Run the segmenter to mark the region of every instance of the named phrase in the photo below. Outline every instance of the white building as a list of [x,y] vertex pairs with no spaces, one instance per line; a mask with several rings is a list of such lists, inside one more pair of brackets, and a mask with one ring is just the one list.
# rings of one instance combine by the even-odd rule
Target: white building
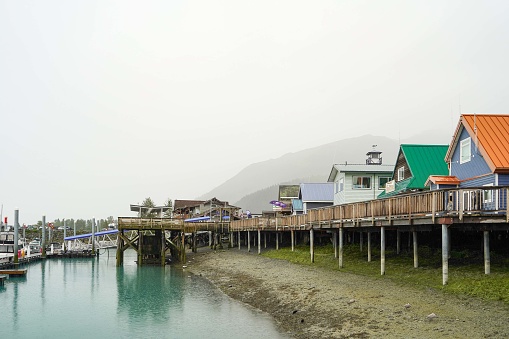
[[379,157],[381,152],[374,151],[367,153],[368,158],[365,164],[334,164],[329,176],[328,182],[334,182],[334,205],[370,200],[376,199],[379,194],[384,191],[385,185],[391,179],[393,171],[394,165],[383,165],[381,157]]

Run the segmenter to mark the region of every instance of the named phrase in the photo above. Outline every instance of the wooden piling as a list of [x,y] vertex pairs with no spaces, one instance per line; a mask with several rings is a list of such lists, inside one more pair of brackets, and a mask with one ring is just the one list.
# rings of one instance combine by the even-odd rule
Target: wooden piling
[[261,254],[261,232],[259,228],[258,231],[258,254]]
[[332,240],[334,252],[334,258],[338,258],[338,246],[337,242],[338,242],[337,236],[337,232],[336,230],[332,230]]
[[[138,266],[142,266],[143,260],[143,245],[142,247],[143,241],[143,233],[142,231],[138,231],[138,239],[137,258],[137,264]],[[93,246],[92,248],[94,248]]]
[[417,231],[414,231],[412,232],[413,236],[413,250],[414,264],[414,268],[418,268],[419,264],[418,263],[418,244]]
[[484,258],[485,274],[488,275],[490,274],[490,250],[489,235],[489,231],[485,230],[483,233],[484,253]]
[[310,232],[310,252],[311,262],[314,263],[314,231],[311,227]]
[[161,266],[165,266],[166,262],[166,245],[165,232],[163,231],[160,232],[161,250],[160,256],[161,262]]
[[396,254],[400,255],[401,243],[401,236],[399,228],[396,232],[397,232],[396,242],[397,244]]
[[448,282],[448,264],[449,252],[448,254],[449,244],[448,229],[447,225],[443,224],[442,225],[442,267],[443,285],[446,285]]
[[339,230],[339,245],[338,258],[338,262],[339,268],[343,268],[343,263],[344,245],[344,231],[343,227],[340,227]]
[[368,240],[366,241],[368,241],[367,246],[368,248],[367,247],[368,254],[367,261],[370,262],[371,262],[372,258],[371,257],[371,233],[369,230],[367,234],[368,236]]
[[385,227],[381,227],[381,275],[385,275],[385,234]]

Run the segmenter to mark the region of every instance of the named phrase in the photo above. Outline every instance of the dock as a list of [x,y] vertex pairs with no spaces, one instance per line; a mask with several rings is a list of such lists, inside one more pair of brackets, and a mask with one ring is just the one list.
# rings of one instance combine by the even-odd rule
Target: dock
[[1,274],[0,277],[0,286],[4,286],[4,281],[9,277],[6,275]]
[[13,276],[26,276],[27,272],[27,269],[4,269],[0,270],[0,276],[4,275]]
[[[29,256],[28,255],[23,257],[19,258],[18,265],[26,265],[36,261],[40,261],[42,259],[42,255],[40,253],[36,253]],[[13,259],[13,255],[7,257],[3,257],[3,259],[0,263],[0,269],[9,269],[15,267],[15,265]]]

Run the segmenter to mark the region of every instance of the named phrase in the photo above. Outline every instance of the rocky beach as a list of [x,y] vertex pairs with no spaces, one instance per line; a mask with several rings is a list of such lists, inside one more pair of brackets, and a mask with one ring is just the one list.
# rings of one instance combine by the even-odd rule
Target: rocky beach
[[294,338],[509,338],[509,305],[499,302],[489,302],[474,298],[453,296],[434,289],[422,289],[399,285],[386,279],[375,279],[348,273],[311,266],[297,265],[283,260],[271,259],[243,250],[230,249],[219,251],[206,251],[188,254],[186,269],[194,274],[205,278],[230,297],[267,313],[273,317],[282,332]]

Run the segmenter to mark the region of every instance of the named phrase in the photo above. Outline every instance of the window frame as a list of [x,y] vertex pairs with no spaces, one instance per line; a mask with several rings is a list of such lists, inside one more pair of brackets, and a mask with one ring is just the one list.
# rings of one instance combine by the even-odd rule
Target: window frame
[[397,172],[397,176],[398,180],[396,181],[401,181],[405,179],[405,166],[402,166],[398,168]]
[[[378,179],[378,189],[380,190],[384,190],[385,188],[385,184],[386,186],[387,182],[391,181],[392,178],[390,177],[383,176],[379,176]],[[383,186],[380,185],[380,180],[382,179],[387,179],[387,180]]]
[[[364,176],[361,175],[357,176],[353,176],[352,179],[352,189],[357,190],[370,190],[372,189],[371,182],[371,176]],[[363,187],[364,179],[368,179],[368,187]],[[361,181],[361,185],[356,184],[356,183],[358,180],[358,178],[362,178]]]
[[[460,151],[459,158],[460,164],[468,163],[471,159],[471,137],[468,137],[460,141]],[[465,151],[469,150],[468,151],[468,152]]]

